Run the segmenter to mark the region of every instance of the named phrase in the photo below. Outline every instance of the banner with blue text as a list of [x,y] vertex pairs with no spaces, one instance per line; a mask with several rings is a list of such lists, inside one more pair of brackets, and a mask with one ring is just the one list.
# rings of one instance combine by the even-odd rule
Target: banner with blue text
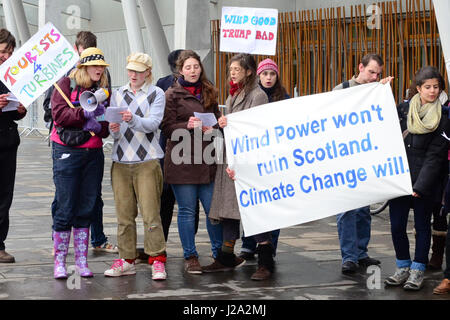
[[228,124],[225,128],[226,155],[229,167],[235,170],[235,188],[245,234],[250,235],[320,219],[349,210],[412,193],[410,174],[395,102],[389,84],[372,83],[342,90],[284,100],[260,106],[236,113],[227,115]]

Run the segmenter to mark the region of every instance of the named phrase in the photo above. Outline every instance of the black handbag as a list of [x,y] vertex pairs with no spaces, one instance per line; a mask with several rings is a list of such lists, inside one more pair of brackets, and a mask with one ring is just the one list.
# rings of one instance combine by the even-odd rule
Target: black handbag
[[[55,125],[56,130],[59,137],[62,142],[68,146],[72,147],[81,145],[87,142],[91,138],[91,133],[80,128],[61,127],[57,125]],[[55,83],[55,87],[63,97],[71,108],[75,108],[69,99],[65,95]],[[79,99],[80,91],[79,87],[75,85],[75,80],[71,79],[71,91],[73,91],[72,86],[75,86],[77,89],[76,101]]]
[[67,128],[56,126],[55,127],[61,141],[68,146],[77,146],[81,145],[85,143],[89,140],[91,136],[90,132],[84,130],[80,128]]

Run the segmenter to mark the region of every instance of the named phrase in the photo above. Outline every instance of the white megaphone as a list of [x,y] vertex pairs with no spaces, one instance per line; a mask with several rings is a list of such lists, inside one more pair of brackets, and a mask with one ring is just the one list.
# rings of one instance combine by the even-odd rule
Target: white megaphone
[[91,112],[95,110],[97,108],[98,104],[104,101],[109,97],[109,91],[103,88],[101,88],[99,89],[93,93],[89,91],[86,91],[81,94],[79,99],[80,103],[80,104],[84,110]]

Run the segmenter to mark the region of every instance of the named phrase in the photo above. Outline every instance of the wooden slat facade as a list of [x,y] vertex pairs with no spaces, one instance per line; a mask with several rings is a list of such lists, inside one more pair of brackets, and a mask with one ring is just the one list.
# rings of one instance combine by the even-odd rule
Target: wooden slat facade
[[[255,56],[258,62],[269,57],[278,64],[284,86],[293,98],[295,88],[299,96],[330,91],[333,87],[357,73],[359,62],[363,55],[374,52],[380,54],[384,61],[383,76],[391,75],[395,77],[393,84],[393,92],[397,103],[402,100],[414,74],[421,66],[432,65],[438,68],[448,81],[432,0],[399,0],[376,4],[381,10],[381,28],[369,29],[366,24],[370,16],[365,5],[357,5],[348,7],[326,8],[279,13],[277,47],[276,56]],[[220,28],[220,21],[215,19],[212,23],[212,41],[215,51],[216,85],[219,89],[220,103],[226,101],[226,63],[233,54],[219,52]],[[426,3],[430,9],[426,11]]]

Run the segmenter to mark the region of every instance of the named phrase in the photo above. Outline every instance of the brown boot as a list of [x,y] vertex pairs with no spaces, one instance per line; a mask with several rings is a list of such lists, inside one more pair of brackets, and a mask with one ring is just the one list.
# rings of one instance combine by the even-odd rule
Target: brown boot
[[206,266],[202,266],[202,271],[206,273],[223,272],[230,271],[234,269],[232,267],[228,267],[222,264],[216,259],[214,259],[214,262]]
[[202,271],[207,273],[218,272],[230,271],[240,267],[245,264],[245,260],[241,258],[236,256],[234,253],[230,253],[224,252],[220,249],[219,249],[217,257],[212,264],[202,267]]
[[202,272],[202,268],[196,256],[191,256],[187,259],[185,259],[185,270],[187,273],[194,274],[201,274]]
[[439,270],[442,268],[443,258],[445,247],[446,237],[447,236],[443,235],[438,234],[440,235],[433,235],[432,238],[432,255],[430,260],[428,264],[428,268],[432,270]]
[[272,244],[265,244],[263,245],[258,245],[257,251],[258,255],[258,268],[256,272],[251,276],[251,279],[259,281],[269,279],[274,271],[274,267],[273,252],[274,250]]
[[446,294],[450,293],[450,280],[448,279],[443,279],[441,283],[435,289],[434,287],[433,293],[439,295]]
[[0,263],[13,263],[15,262],[15,258],[11,255],[6,252],[5,250],[0,250]]
[[253,280],[260,281],[265,280],[270,278],[272,273],[265,267],[263,266],[259,266],[256,272],[252,274],[251,279]]

